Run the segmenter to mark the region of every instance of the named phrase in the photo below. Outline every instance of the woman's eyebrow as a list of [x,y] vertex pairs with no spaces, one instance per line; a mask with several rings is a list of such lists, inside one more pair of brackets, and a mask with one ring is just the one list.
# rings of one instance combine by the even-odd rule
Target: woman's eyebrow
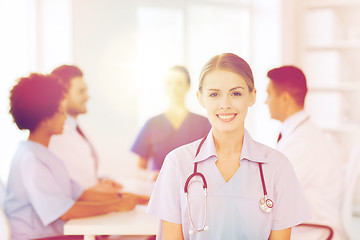
[[232,88],[229,90],[232,91],[238,89],[238,88],[245,89],[244,87],[240,86]]
[[[241,89],[245,89],[245,88],[241,86],[237,86],[237,87],[232,88],[228,91],[232,91],[240,88]],[[207,89],[207,91],[221,91],[218,89]]]

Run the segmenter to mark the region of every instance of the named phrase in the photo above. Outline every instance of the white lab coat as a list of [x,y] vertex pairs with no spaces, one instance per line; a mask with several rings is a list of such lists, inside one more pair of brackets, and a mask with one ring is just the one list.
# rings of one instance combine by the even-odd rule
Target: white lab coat
[[[269,238],[271,230],[280,230],[295,226],[309,219],[309,211],[299,184],[291,165],[284,155],[275,150],[254,141],[245,129],[239,168],[229,181],[225,181],[216,165],[217,155],[211,130],[200,148],[199,147],[201,140],[179,147],[168,154],[161,169],[148,205],[147,212],[163,220],[182,225],[184,240],[216,240],[223,239],[227,240],[248,239],[264,240]],[[263,212],[259,206],[259,201],[264,195],[259,169],[259,163],[263,164],[263,171],[268,197],[274,201],[274,207],[270,213]],[[203,183],[198,176],[191,179],[188,189],[189,206],[185,198],[184,186],[189,176],[193,174],[195,161],[198,163],[198,172],[202,173],[207,183],[207,204],[205,209]],[[188,230],[192,229],[188,209],[190,205],[191,217],[197,229],[201,228],[206,214],[206,223],[210,230],[190,235]],[[164,239],[160,230],[157,239]],[[195,154],[199,148],[199,155]]]
[[[334,231],[334,235],[333,240],[342,240],[347,239],[344,234],[340,218],[340,210],[342,195],[344,167],[344,162],[337,150],[338,146],[334,145],[327,137],[312,121],[308,114],[302,110],[285,120],[281,130],[282,137],[277,146],[277,149],[288,157],[293,166],[301,186],[311,212],[312,217],[309,222],[314,223],[328,225],[332,227]],[[294,228],[293,230],[292,239],[327,239],[319,236],[324,234],[323,231],[316,231],[306,228],[306,234],[303,230]]]
[[64,126],[63,134],[59,135],[53,135],[50,142],[49,147],[50,151],[60,158],[64,163],[67,169],[71,179],[78,183],[83,189],[87,189],[97,184],[98,180],[96,165],[97,164],[89,142],[77,132],[76,128],[77,124],[76,119],[70,116],[68,116]]

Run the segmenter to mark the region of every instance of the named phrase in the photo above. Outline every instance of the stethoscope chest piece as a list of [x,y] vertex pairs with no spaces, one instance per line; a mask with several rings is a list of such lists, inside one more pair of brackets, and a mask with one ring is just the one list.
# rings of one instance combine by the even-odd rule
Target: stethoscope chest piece
[[272,210],[274,203],[273,205],[273,201],[265,195],[264,197],[260,199],[260,206],[261,210],[265,212],[266,213],[272,212],[270,211]]

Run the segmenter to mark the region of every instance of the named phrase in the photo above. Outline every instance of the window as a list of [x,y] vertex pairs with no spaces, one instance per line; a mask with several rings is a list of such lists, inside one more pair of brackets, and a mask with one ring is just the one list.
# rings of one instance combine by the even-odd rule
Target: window
[[196,97],[198,78],[202,65],[214,55],[225,52],[234,52],[249,62],[253,70],[255,78],[255,84],[258,90],[258,102],[256,108],[250,111],[249,116],[248,126],[257,139],[269,144],[274,143],[272,136],[277,136],[277,123],[271,122],[267,108],[264,103],[266,96],[265,91],[267,83],[266,73],[270,68],[278,66],[280,61],[280,19],[279,14],[280,10],[279,1],[275,0],[270,1],[254,0],[235,1],[231,0],[225,1],[210,0],[206,1],[197,1],[173,1],[164,3],[155,1],[151,1],[144,5],[139,4],[137,13],[138,25],[138,65],[136,69],[140,69],[138,79],[138,86],[139,92],[138,103],[139,127],[152,116],[164,111],[167,105],[163,87],[163,83],[161,75],[162,71],[175,64],[185,65],[190,71],[192,86],[188,94],[187,105],[190,110],[202,114],[206,114],[198,103]]

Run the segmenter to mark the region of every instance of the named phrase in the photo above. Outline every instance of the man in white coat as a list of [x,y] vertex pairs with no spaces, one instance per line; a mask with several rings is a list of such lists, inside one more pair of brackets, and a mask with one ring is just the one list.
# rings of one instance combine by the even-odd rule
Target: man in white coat
[[67,88],[66,108],[67,118],[64,127],[63,134],[54,136],[52,136],[49,146],[49,149],[59,157],[65,164],[71,178],[79,184],[83,189],[94,188],[99,191],[112,192],[117,192],[122,186],[110,179],[99,178],[97,172],[98,164],[99,164],[97,155],[94,147],[78,125],[77,118],[78,116],[87,112],[86,104],[89,98],[87,91],[87,86],[84,80],[82,71],[77,66],[69,65],[62,65],[52,71],[52,74],[60,78],[61,81]]
[[[322,131],[314,124],[309,115],[305,112],[304,107],[305,98],[307,91],[307,87],[305,75],[300,69],[293,66],[283,66],[269,71],[267,76],[270,80],[267,87],[268,96],[266,102],[269,108],[271,118],[278,120],[282,123],[281,130],[278,138],[277,149],[287,156],[293,166],[310,209],[312,217],[309,223],[321,225],[329,226],[334,230],[334,235],[332,239],[341,240],[347,239],[342,227],[340,213],[341,200],[343,184],[343,172],[344,164],[342,160],[335,151],[338,147],[332,143]],[[329,232],[318,227],[294,227],[291,240],[305,239],[314,240],[328,239],[326,237]]]

